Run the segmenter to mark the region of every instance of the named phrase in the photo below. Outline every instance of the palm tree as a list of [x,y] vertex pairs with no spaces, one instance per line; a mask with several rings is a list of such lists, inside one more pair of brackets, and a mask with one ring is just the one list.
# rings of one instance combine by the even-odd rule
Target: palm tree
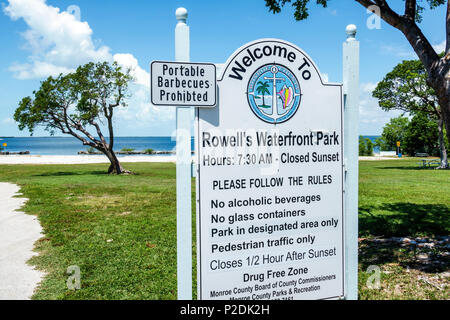
[[264,97],[266,93],[269,94],[270,94],[269,89],[268,91],[269,86],[267,82],[266,81],[264,82],[260,81],[256,84],[260,85],[256,88],[256,90],[258,94],[262,94],[263,104],[262,103],[261,107],[268,107],[265,105],[265,101]]

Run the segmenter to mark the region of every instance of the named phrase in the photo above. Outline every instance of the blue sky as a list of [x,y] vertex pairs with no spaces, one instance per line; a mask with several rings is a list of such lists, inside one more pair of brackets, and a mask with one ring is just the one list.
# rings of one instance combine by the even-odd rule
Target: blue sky
[[[380,29],[371,29],[366,25],[370,16],[363,7],[351,0],[331,0],[327,9],[311,4],[310,16],[306,21],[296,22],[293,17],[293,10],[288,6],[279,14],[275,15],[269,12],[263,0],[235,0],[223,1],[209,0],[159,1],[127,0],[1,0],[0,22],[0,136],[28,136],[27,131],[20,132],[12,119],[19,100],[39,87],[39,82],[49,75],[72,70],[77,65],[93,60],[116,60],[124,64],[135,66],[137,83],[132,86],[133,97],[128,108],[116,115],[116,134],[122,136],[160,136],[171,135],[175,127],[175,111],[171,108],[154,107],[150,104],[148,82],[149,63],[153,60],[174,60],[174,28],[176,24],[175,11],[181,5],[189,10],[188,23],[191,29],[191,61],[222,63],[238,48],[247,42],[261,38],[279,38],[296,44],[310,55],[323,73],[328,75],[330,82],[342,82],[342,43],[345,39],[345,26],[351,23],[358,25],[358,39],[361,43],[361,82],[360,133],[366,135],[376,135],[381,133],[383,125],[398,112],[382,112],[370,93],[378,81],[397,64],[403,60],[417,58],[402,34],[382,21]],[[445,36],[445,7],[426,12],[421,27],[435,48],[443,48]],[[80,21],[75,17],[63,12],[75,5],[80,9]],[[37,130],[35,136],[48,135],[44,130]],[[390,0],[401,8],[404,1]]]

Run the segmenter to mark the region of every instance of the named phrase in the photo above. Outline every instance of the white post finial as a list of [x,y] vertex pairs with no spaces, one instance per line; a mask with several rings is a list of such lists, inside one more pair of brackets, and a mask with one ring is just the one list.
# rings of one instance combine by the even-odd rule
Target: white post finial
[[181,7],[177,9],[175,14],[178,21],[182,23],[186,23],[186,21],[188,17],[188,12],[186,8],[182,7]]
[[351,24],[346,27],[347,39],[347,41],[352,41],[356,40],[357,29],[356,25],[352,24]]

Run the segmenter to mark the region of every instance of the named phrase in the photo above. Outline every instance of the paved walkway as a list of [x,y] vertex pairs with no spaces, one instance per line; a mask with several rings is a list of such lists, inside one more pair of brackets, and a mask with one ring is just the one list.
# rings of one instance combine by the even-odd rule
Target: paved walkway
[[36,254],[33,250],[34,244],[41,236],[42,229],[36,217],[16,210],[21,208],[27,199],[13,197],[18,194],[19,188],[17,185],[6,183],[0,183],[0,300],[23,300],[30,299],[36,286],[41,280],[43,274],[39,271],[35,270],[26,263],[30,258]]

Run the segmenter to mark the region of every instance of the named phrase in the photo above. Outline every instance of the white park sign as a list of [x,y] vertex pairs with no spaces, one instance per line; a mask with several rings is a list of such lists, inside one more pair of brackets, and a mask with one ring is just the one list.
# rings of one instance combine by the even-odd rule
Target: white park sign
[[325,83],[312,59],[292,43],[274,39],[263,39],[246,44],[235,52],[224,65],[218,80],[218,99],[216,107],[211,109],[196,109],[197,195],[198,279],[198,299],[318,299],[339,298],[344,296],[344,235],[343,103],[342,85]]
[[175,62],[154,61],[151,66],[151,98],[154,105],[176,106],[177,200],[177,290],[179,300],[192,300],[191,131],[191,106],[196,108],[195,136],[196,140],[196,182],[198,299],[357,299],[358,277],[358,139],[359,87],[359,42],[355,40],[356,26],[350,25],[346,27],[347,38],[343,46],[343,85],[325,83],[314,62],[297,46],[278,39],[263,39],[244,45],[229,58],[217,78],[214,64],[190,63],[190,32],[187,23],[187,9],[177,8],[176,15],[178,21],[175,31]]

